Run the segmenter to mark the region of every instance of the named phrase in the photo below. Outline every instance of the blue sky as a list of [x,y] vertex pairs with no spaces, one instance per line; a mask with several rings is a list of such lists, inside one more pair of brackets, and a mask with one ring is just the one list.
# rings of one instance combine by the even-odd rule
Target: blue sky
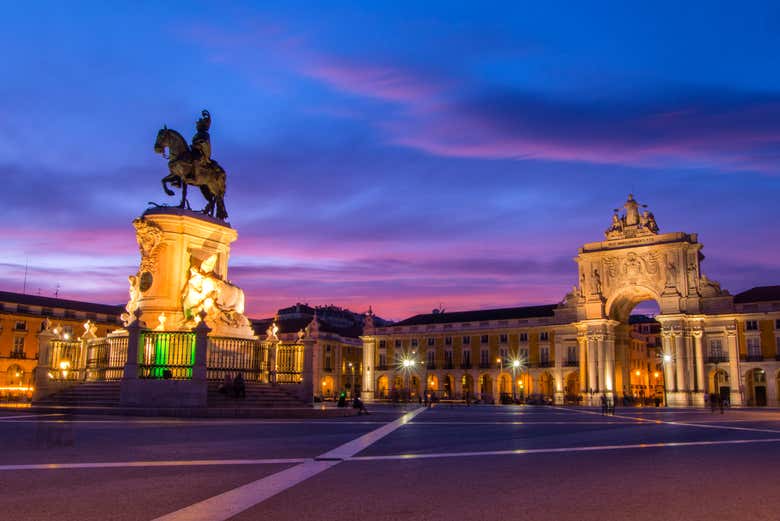
[[240,237],[233,250],[231,278],[246,290],[250,315],[263,316],[294,302],[334,303],[398,319],[439,305],[459,309],[555,302],[577,281],[573,257],[582,243],[600,239],[612,212],[631,191],[654,211],[662,231],[698,232],[705,248],[704,272],[734,292],[757,285],[780,283],[776,205],[780,187],[780,11],[773,3],[573,2],[393,2],[134,3],[118,7],[102,2],[16,4],[5,7],[0,59],[0,169],[6,182],[6,203],[0,209],[6,246],[0,256],[0,287],[19,292],[28,262],[28,291],[73,298],[122,303],[127,279],[139,260],[130,221],[144,210],[148,201],[169,202],[158,184],[167,167],[151,146],[163,123],[189,137],[202,107],[211,110],[213,156],[228,170],[228,211]]

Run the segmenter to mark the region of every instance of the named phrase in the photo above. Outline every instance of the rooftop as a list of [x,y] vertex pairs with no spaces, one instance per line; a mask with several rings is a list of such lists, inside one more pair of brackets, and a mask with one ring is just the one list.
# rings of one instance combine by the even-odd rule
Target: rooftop
[[734,302],[738,304],[743,303],[774,301],[780,301],[780,285],[776,285],[774,286],[763,286],[755,287],[740,293],[734,296]]
[[63,308],[69,310],[79,311],[93,313],[99,313],[113,316],[118,315],[124,310],[124,305],[109,305],[49,297],[4,291],[0,291],[0,302],[20,304],[30,306],[37,306],[49,308]]
[[557,304],[546,305],[506,308],[453,312],[447,312],[416,315],[396,323],[390,327],[429,324],[437,324],[463,322],[470,322],[546,317],[553,317]]

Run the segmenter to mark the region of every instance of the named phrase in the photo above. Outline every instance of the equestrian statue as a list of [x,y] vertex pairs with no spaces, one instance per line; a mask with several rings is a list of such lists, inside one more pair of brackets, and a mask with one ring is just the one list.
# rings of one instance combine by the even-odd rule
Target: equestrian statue
[[[165,126],[159,130],[154,146],[154,150],[168,159],[169,174],[161,180],[165,193],[172,197],[174,193],[167,184],[182,190],[179,208],[189,208],[187,197],[187,185],[197,186],[208,203],[201,211],[205,214],[224,221],[228,216],[224,201],[226,186],[226,172],[215,160],[211,159],[211,147],[209,131],[211,123],[211,116],[207,110],[203,110],[196,124],[196,132],[190,147],[180,133]],[[169,156],[164,156],[167,148]]]

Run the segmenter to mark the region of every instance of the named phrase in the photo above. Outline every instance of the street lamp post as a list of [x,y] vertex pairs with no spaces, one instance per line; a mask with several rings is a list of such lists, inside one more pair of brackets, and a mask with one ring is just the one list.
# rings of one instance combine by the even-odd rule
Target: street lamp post
[[350,361],[348,365],[350,369],[351,377],[350,397],[353,398],[355,397],[355,392],[354,388],[355,384],[355,368],[354,363]]
[[512,363],[512,400],[515,404],[517,400],[516,392],[517,376],[517,371],[520,367],[521,363],[519,359],[515,359]]

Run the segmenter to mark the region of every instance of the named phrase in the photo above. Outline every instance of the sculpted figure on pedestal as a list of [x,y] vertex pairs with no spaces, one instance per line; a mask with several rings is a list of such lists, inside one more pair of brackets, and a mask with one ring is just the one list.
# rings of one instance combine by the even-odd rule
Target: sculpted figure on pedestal
[[244,315],[244,309],[245,299],[243,291],[229,282],[222,279],[214,270],[217,259],[216,253],[205,260],[199,266],[191,265],[190,274],[182,295],[182,305],[187,325],[191,326],[195,324],[201,311],[205,311],[211,321],[220,321],[231,327],[242,327],[247,325],[248,321]]
[[124,326],[127,326],[135,320],[135,312],[138,308],[141,294],[139,277],[131,274],[128,278],[129,286],[129,300],[125,307],[125,313],[122,313],[120,317]]
[[168,188],[168,183],[183,191],[179,208],[189,208],[187,197],[187,185],[197,186],[208,203],[201,212],[224,221],[228,216],[224,201],[226,186],[226,174],[223,168],[211,158],[211,145],[209,131],[211,123],[211,115],[204,109],[196,125],[197,132],[193,138],[191,149],[181,134],[165,126],[159,130],[154,146],[154,151],[164,156],[167,148],[169,175],[161,180],[166,195],[173,196],[174,192]]

